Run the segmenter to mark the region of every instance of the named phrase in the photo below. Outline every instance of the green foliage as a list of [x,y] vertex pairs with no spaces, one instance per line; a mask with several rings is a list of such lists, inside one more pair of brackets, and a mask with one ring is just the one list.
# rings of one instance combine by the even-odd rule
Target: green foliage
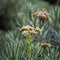
[[[25,38],[22,34],[18,29],[19,27],[19,30],[22,26],[29,25],[34,27],[34,28],[39,25],[39,21],[32,16],[32,13],[36,11],[43,11],[45,10],[49,12],[50,13],[51,21],[49,22],[47,22],[41,25],[41,27],[42,33],[39,33],[35,38],[31,46],[32,52],[32,60],[60,60],[60,54],[59,56],[60,50],[59,52],[60,40],[60,7],[58,6],[59,7],[55,6],[51,6],[47,3],[39,0],[32,1],[34,0],[19,0],[18,4],[17,2],[18,5],[17,5],[13,8],[13,6],[10,8],[10,6],[8,2],[8,7],[11,9],[12,9],[12,10],[13,11],[9,10],[9,13],[12,12],[16,12],[18,16],[17,21],[16,19],[17,27],[16,25],[15,29],[13,29],[10,31],[6,32],[0,31],[0,60],[29,60],[27,56],[27,50],[26,46],[27,48],[27,43]],[[48,42],[52,43],[53,47],[51,48],[42,48],[41,46],[41,42]]]

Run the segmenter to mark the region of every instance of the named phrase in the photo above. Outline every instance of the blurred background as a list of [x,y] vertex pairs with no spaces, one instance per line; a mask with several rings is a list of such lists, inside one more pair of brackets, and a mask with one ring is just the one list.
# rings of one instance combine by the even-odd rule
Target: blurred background
[[[17,0],[11,0],[9,1],[9,0],[5,0],[5,1],[3,0],[0,1],[0,30],[4,30],[4,31],[11,30],[13,26],[14,27],[15,26],[16,27],[16,25],[18,25],[17,21],[19,21],[22,17],[18,15],[24,15],[25,13],[27,13],[24,17],[26,17],[29,11],[29,10],[32,10],[33,13],[34,11],[40,11],[40,10],[44,10],[44,9],[48,11],[52,10],[52,7],[54,9],[57,5],[60,5],[60,1],[59,0],[35,0],[34,2],[33,0],[26,0],[24,1],[24,0],[19,0],[17,1]],[[21,18],[20,17],[21,17]],[[19,19],[20,18],[20,19]],[[26,19],[25,19],[26,20]]]

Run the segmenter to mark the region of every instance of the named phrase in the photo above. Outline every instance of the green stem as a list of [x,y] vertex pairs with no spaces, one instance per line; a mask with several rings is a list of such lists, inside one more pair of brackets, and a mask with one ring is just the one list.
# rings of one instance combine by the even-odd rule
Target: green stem
[[27,53],[29,60],[32,60],[32,53],[31,48],[31,44],[28,44],[27,49]]
[[32,36],[28,36],[27,39],[27,50],[28,60],[32,60],[32,50],[31,46],[33,41],[33,37]]

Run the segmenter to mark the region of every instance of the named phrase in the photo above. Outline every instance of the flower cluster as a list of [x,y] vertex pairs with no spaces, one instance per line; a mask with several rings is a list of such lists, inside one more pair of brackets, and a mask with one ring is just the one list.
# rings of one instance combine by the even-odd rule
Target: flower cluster
[[44,11],[39,11],[41,12],[34,12],[32,15],[37,18],[42,22],[45,22],[50,20],[50,17],[48,16],[50,16],[48,12]]
[[29,26],[24,26],[19,30],[21,30],[23,35],[25,36],[37,34],[42,30],[38,27],[37,26],[35,30],[33,27]]
[[41,43],[42,48],[43,47],[46,47],[51,48],[52,47],[51,43]]

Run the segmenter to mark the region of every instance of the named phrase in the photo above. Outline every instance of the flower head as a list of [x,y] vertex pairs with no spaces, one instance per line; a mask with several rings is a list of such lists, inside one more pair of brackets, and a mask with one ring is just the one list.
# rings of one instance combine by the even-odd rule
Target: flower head
[[49,13],[45,11],[42,11],[38,12],[34,12],[32,15],[37,18],[39,18],[39,20],[41,20],[43,22],[49,21],[50,20]]
[[26,30],[33,30],[33,27],[29,26],[24,26],[20,29],[21,31]]
[[41,43],[41,46],[44,47],[48,47],[48,48],[52,47],[51,43]]
[[32,15],[37,18],[38,18],[40,14],[39,13],[41,12],[34,12]]
[[32,28],[34,27],[29,26],[25,26],[20,29],[22,32],[22,33],[24,36],[33,35],[37,34],[41,31],[39,27],[36,27],[36,29]]
[[41,29],[38,27],[36,27],[35,31],[39,33],[40,31],[41,33]]
[[28,36],[29,35],[28,31],[24,31],[21,33],[25,36]]

